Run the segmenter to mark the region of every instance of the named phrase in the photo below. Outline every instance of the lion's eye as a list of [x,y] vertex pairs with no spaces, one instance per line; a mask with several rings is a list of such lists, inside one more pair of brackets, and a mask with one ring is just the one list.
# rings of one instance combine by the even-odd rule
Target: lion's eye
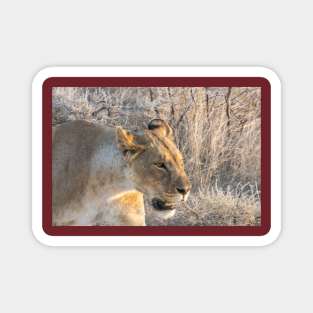
[[165,165],[166,164],[159,162],[161,163],[157,163],[153,164],[158,168],[167,170],[165,169],[167,169]]

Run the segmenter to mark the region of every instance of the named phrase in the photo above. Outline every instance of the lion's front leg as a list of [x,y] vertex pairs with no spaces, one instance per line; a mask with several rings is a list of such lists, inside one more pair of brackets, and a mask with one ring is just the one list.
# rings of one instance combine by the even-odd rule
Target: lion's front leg
[[145,226],[145,214],[143,197],[142,193],[135,191],[130,191],[128,192],[123,192],[114,196],[109,198],[107,202],[109,208],[103,216],[105,225],[110,225],[133,226]]

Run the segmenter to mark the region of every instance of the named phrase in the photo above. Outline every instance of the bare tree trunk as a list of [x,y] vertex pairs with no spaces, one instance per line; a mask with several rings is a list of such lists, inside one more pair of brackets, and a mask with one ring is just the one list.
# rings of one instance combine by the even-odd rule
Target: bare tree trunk
[[231,122],[230,117],[231,119],[231,99],[232,87],[229,87],[227,92],[225,96],[226,109],[227,123],[227,138],[229,139],[231,136],[230,126]]
[[225,96],[226,110],[227,120],[228,118],[227,126],[230,126],[230,121],[231,111],[230,113],[231,100],[230,98],[232,90],[232,87],[229,87],[226,95]]
[[153,98],[153,93],[152,88],[149,88],[150,100],[152,103],[154,99]]

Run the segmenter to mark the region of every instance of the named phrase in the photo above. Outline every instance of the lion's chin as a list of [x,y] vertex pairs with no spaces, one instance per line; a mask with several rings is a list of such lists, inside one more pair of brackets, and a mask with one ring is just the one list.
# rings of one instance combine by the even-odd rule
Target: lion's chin
[[157,210],[154,210],[154,215],[155,213],[158,217],[166,220],[171,218],[175,215],[176,211],[176,209],[168,209],[170,210],[165,210],[161,211]]

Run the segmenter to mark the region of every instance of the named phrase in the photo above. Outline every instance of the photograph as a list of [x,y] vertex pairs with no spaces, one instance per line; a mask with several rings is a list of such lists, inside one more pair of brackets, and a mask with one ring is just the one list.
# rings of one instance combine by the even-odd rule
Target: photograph
[[163,87],[52,87],[52,226],[261,226],[261,87],[228,86],[216,87]]

